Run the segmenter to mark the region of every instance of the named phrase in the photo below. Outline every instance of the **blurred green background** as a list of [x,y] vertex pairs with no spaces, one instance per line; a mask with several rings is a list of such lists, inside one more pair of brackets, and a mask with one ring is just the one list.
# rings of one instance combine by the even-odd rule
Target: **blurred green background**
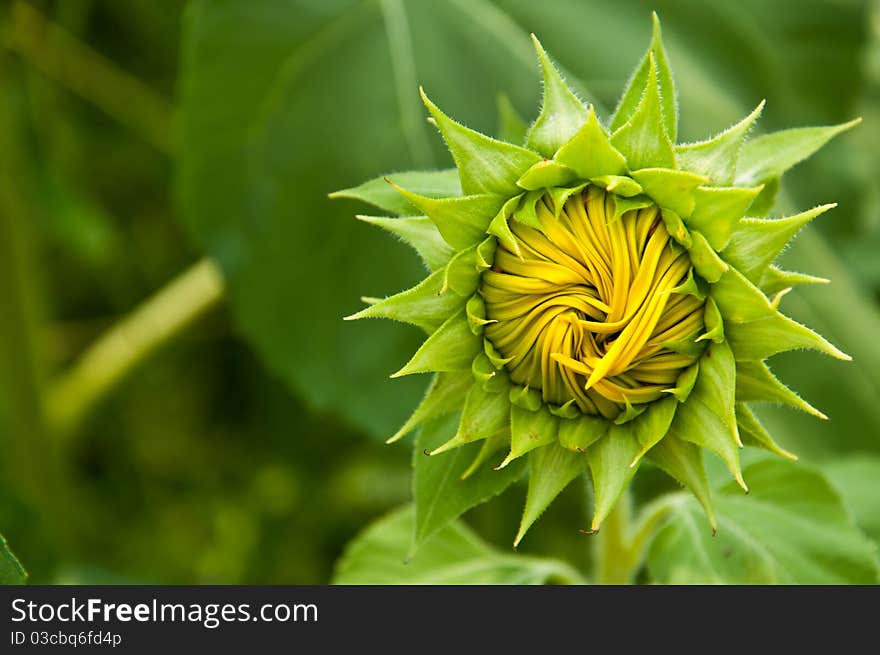
[[[683,140],[714,135],[767,99],[760,130],[839,122],[861,115],[865,122],[787,176],[778,212],[836,201],[841,205],[809,228],[784,256],[783,265],[834,280],[831,285],[800,288],[783,300],[783,310],[812,326],[856,358],[851,365],[800,352],[776,357],[771,363],[784,380],[832,418],[826,423],[773,406],[760,413],[782,444],[832,476],[869,533],[879,535],[880,388],[880,2],[848,0],[659,0],[655,2],[579,0],[328,0],[192,1],[35,0],[1,5],[0,82],[0,528],[36,582],[248,583],[325,583],[343,547],[366,523],[410,499],[409,445],[381,443],[416,404],[426,379],[387,380],[420,341],[416,329],[378,322],[347,324],[339,319],[359,308],[361,295],[384,295],[410,286],[420,278],[420,263],[403,245],[352,218],[367,209],[352,201],[329,201],[326,193],[392,171],[450,165],[417,97],[419,83],[451,115],[485,132],[496,132],[501,92],[529,120],[537,113],[541,83],[527,34],[534,31],[583,96],[608,111],[649,39],[651,9],[659,12],[680,95]],[[524,549],[585,562],[583,492],[571,487],[538,524]],[[500,499],[467,515],[480,534],[507,549],[518,518],[524,489],[515,487]],[[119,329],[120,322],[163,288],[161,299]],[[648,473],[635,489],[646,495],[658,482]],[[221,266],[224,284],[210,264],[197,264],[206,254]]]

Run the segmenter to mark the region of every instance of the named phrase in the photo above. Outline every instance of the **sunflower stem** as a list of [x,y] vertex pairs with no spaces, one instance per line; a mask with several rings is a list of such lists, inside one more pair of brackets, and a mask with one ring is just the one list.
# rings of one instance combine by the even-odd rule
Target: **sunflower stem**
[[607,517],[594,537],[594,571],[593,580],[596,584],[611,585],[623,585],[632,583],[634,575],[631,547],[631,500],[628,492],[624,492],[613,511]]

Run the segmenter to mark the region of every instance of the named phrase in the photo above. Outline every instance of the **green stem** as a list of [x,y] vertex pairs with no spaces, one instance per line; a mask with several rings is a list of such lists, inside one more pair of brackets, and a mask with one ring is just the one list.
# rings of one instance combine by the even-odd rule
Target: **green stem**
[[594,571],[593,580],[595,584],[614,585],[630,584],[634,575],[632,557],[630,549],[631,515],[631,501],[628,493],[624,492],[614,509],[602,524],[601,528],[594,536]]
[[594,583],[599,584],[624,585],[633,583],[636,575],[644,562],[651,539],[676,503],[680,500],[680,494],[672,494],[661,497],[643,508],[635,522],[632,518],[632,504],[628,491],[621,496],[616,507],[607,518],[594,537]]
[[[22,127],[12,107],[0,106],[0,304],[0,381],[6,405],[8,457],[4,458],[5,468],[24,500],[34,506],[39,514],[44,533],[59,553],[68,547],[71,535],[69,504],[73,492],[65,463],[50,437],[42,400],[43,381],[42,364],[35,329],[41,307],[42,289],[40,283],[38,241],[33,229],[34,220],[28,200],[29,194],[26,161],[19,138]],[[0,64],[0,82],[7,83],[5,61]]]
[[53,431],[63,437],[72,435],[92,408],[116,386],[122,379],[147,357],[182,331],[216,305],[224,297],[224,283],[220,271],[212,261],[203,259],[192,266],[133,311],[87,349],[70,369],[55,380],[48,395],[47,411]]

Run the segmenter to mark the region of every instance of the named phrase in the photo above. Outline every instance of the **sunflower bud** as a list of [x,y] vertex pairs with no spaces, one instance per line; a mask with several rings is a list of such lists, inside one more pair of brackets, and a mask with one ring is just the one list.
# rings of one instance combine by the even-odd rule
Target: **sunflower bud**
[[[543,106],[521,145],[499,141],[469,129],[449,118],[421,92],[423,99],[455,162],[461,194],[423,195],[391,182],[407,208],[421,216],[365,219],[399,235],[419,252],[432,272],[416,287],[376,302],[349,318],[386,317],[418,325],[428,333],[426,341],[395,376],[430,372],[436,374],[423,402],[392,440],[399,439],[429,419],[454,410],[461,411],[458,431],[430,456],[481,440],[485,445],[468,474],[483,466],[504,467],[520,457],[529,458],[529,488],[517,543],[559,492],[579,475],[589,470],[596,496],[592,529],[598,529],[644,460],[649,460],[691,490],[716,526],[701,449],[718,455],[745,491],[738,452],[745,444],[795,458],[776,444],[746,405],[752,401],[782,402],[822,418],[826,417],[777,380],[763,360],[782,351],[807,348],[850,359],[828,341],[779,312],[780,297],[796,284],[825,281],[774,267],[774,260],[800,228],[833,205],[774,220],[760,218],[772,205],[781,174],[855,122],[835,127],[791,130],[746,140],[764,106],[708,141],[678,145],[676,91],[655,15],[653,40],[606,124],[570,90],[539,43],[533,39],[544,78]],[[362,198],[383,207],[388,204],[374,182],[333,195]]]

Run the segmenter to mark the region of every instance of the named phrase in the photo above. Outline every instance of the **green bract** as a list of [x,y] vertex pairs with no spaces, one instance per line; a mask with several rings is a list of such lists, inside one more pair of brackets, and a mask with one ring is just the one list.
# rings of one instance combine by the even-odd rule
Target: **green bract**
[[[528,458],[528,497],[516,542],[567,484],[589,470],[596,496],[592,529],[598,529],[645,458],[689,488],[716,527],[701,449],[718,455],[744,490],[738,451],[745,445],[767,449],[783,457],[795,458],[776,444],[747,406],[754,401],[782,402],[824,419],[824,415],[778,381],[763,360],[779,352],[807,348],[850,359],[828,341],[779,312],[780,298],[794,285],[826,281],[776,268],[772,263],[800,228],[834,205],[824,205],[791,217],[765,220],[782,174],[857,121],[838,126],[789,130],[746,140],[764,104],[741,121],[705,142],[676,144],[678,118],[675,86],[655,15],[653,39],[610,118],[605,123],[569,89],[539,43],[534,40],[544,79],[543,106],[520,144],[507,143],[470,130],[445,115],[422,93],[423,99],[456,164],[456,170],[398,175],[333,194],[368,201],[399,217],[359,217],[388,230],[415,248],[431,272],[418,286],[373,303],[350,318],[385,317],[421,326],[430,336],[397,375],[432,372],[435,376],[421,405],[389,441],[397,440],[424,423],[458,411],[460,416],[429,454],[437,459],[473,442],[483,443],[470,465],[449,465],[457,479],[480,475],[480,501],[498,492],[522,473],[507,467]],[[451,515],[467,509],[450,497]]]

